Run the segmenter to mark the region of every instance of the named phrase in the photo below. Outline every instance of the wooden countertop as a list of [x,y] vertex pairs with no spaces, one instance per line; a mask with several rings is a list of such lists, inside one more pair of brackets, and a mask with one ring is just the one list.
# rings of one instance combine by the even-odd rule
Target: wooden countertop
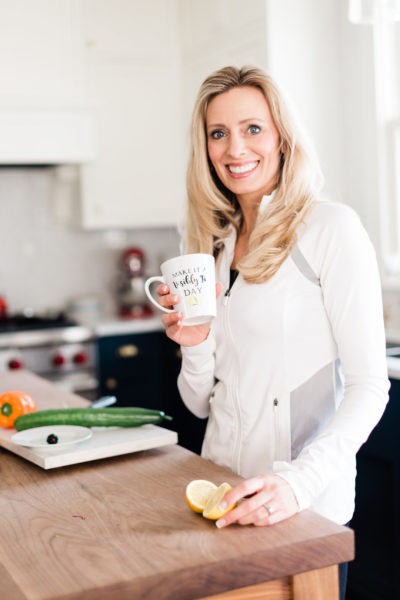
[[[267,528],[232,526],[222,530],[189,509],[183,494],[189,480],[200,478],[209,479],[218,484],[226,480],[235,485],[241,478],[177,445],[108,459],[46,471],[4,450],[0,449],[0,597],[6,600],[119,600],[158,599],[189,600],[339,563],[353,558],[353,532],[306,510],[288,520]],[[77,397],[60,391],[33,374],[0,375],[0,392],[18,388],[31,393],[39,404],[76,402]]]

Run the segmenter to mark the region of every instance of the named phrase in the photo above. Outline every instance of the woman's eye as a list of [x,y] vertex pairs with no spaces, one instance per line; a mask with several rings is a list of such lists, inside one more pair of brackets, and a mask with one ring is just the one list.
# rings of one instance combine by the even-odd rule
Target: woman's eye
[[222,130],[216,130],[211,133],[211,138],[217,140],[223,137],[224,133]]
[[250,125],[248,131],[250,132],[248,133],[254,134],[259,133],[261,130],[259,126],[255,125]]

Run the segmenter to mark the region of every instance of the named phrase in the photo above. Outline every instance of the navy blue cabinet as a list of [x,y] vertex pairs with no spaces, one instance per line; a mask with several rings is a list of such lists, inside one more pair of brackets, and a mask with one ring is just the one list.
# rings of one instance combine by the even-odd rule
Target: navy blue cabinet
[[177,379],[181,364],[180,347],[166,337],[164,330],[137,334],[129,334],[101,337],[99,341],[99,378],[101,395],[115,395],[117,399],[117,406],[140,406],[162,410],[173,417],[173,422],[165,422],[164,426],[177,432],[180,445],[196,453],[200,452],[206,424],[206,420],[201,420],[196,417],[184,406],[177,388]]
[[161,359],[160,332],[150,332],[138,334],[128,334],[103,337],[99,339],[99,378],[101,395],[115,395],[117,399],[117,406],[141,406],[149,408],[161,409],[160,403],[161,399],[161,384],[160,377]]
[[391,380],[390,399],[383,417],[357,455],[356,508],[351,524],[355,533],[356,557],[349,567],[349,575],[347,600],[392,600],[400,598],[400,380]]

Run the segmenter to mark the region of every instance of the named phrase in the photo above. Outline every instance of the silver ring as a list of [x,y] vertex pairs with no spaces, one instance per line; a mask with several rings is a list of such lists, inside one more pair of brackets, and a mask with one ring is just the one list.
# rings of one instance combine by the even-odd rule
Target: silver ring
[[268,516],[271,516],[273,512],[274,512],[272,507],[266,503],[263,503],[262,506],[264,507],[268,514]]

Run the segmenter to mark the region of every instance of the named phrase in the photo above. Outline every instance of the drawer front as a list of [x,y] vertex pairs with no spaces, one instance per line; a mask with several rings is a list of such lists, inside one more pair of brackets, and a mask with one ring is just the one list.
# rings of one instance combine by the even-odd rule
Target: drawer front
[[126,377],[134,375],[151,377],[158,374],[160,368],[161,356],[161,340],[159,331],[146,334],[141,334],[105,337],[99,339],[99,363],[100,375],[103,380],[106,377]]

